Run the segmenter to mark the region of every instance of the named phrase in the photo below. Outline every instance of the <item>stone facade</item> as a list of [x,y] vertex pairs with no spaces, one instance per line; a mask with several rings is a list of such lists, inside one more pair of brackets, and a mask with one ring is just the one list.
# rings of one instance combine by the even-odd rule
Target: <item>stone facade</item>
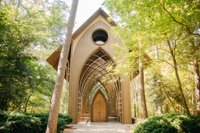
[[[110,73],[108,67],[112,67],[116,66],[118,61],[115,60],[114,56],[114,52],[113,45],[117,44],[121,47],[123,45],[121,41],[114,36],[110,31],[111,27],[117,25],[112,21],[107,21],[108,15],[101,9],[100,9],[92,15],[73,35],[69,57],[68,70],[65,78],[69,81],[69,108],[68,112],[73,118],[73,122],[76,123],[80,121],[82,117],[86,116],[92,119],[91,116],[94,110],[95,106],[103,106],[100,109],[99,114],[105,110],[106,110],[106,121],[110,117],[117,118],[119,122],[126,124],[131,123],[130,86],[130,78],[122,74],[119,76]],[[54,68],[57,68],[58,61],[60,48],[52,54],[47,60]],[[98,102],[95,101],[96,95],[100,91],[105,103],[102,104],[100,100]],[[99,94],[98,98],[101,99],[102,99]],[[98,117],[94,119],[98,121]]]

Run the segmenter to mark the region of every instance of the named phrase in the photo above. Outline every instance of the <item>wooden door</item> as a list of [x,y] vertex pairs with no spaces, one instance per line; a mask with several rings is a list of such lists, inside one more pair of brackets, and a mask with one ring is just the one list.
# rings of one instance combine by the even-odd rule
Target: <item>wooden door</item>
[[105,98],[103,96],[100,92],[98,93],[97,94],[93,102],[92,111],[92,121],[97,122],[105,122],[107,119],[106,104]]

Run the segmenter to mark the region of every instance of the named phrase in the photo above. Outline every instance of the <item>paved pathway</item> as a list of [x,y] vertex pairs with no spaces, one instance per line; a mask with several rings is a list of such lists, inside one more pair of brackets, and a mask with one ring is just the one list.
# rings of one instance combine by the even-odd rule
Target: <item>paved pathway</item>
[[89,122],[86,124],[81,123],[73,125],[73,127],[71,128],[66,128],[64,131],[64,133],[132,133],[132,126],[134,125],[126,125],[116,122],[93,122],[91,123]]

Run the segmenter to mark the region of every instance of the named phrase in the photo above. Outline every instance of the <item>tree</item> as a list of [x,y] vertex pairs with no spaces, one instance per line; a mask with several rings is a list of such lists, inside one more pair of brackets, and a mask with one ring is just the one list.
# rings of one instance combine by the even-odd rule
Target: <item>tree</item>
[[200,67],[199,69],[200,62],[199,57],[200,59],[200,55],[199,53],[200,49],[199,40],[200,38],[195,37],[195,38],[190,39],[193,41],[190,41],[191,45],[190,44],[191,48],[191,52],[190,52],[191,54],[189,55],[193,55],[191,60],[193,67],[194,82],[195,84],[195,91],[196,107],[196,115],[200,115]]
[[[192,50],[191,44],[195,37],[195,40],[199,40],[200,33],[199,32],[199,21],[200,12],[198,11],[199,5],[199,0],[191,1],[176,1],[166,0],[158,1],[160,0],[148,1],[137,1],[121,0],[117,1],[113,0],[106,0],[105,5],[110,9],[113,16],[117,16],[120,26],[114,28],[114,33],[124,42],[127,49],[134,47],[140,42],[144,45],[142,45],[143,52],[148,51],[151,53],[152,48],[158,45],[162,48],[161,51],[164,56],[160,61],[160,63],[165,63],[164,67],[160,68],[166,70],[161,73],[164,77],[168,76],[172,76],[172,69],[176,80],[174,80],[176,90],[174,91],[176,98],[173,98],[176,104],[180,104],[185,111],[186,114],[190,115],[189,105],[191,107],[191,91],[189,94],[188,89],[194,86],[191,84],[193,83],[185,84],[188,77],[185,73],[191,72],[188,67],[195,60],[194,55],[200,52],[191,52]],[[196,81],[192,81],[198,86],[198,71],[197,64],[195,68],[196,72]],[[131,67],[132,63],[128,63],[124,65],[130,65]],[[197,51],[200,49],[196,47]],[[128,54],[135,54],[132,52]],[[171,47],[169,47],[169,42],[170,44]],[[195,57],[199,57],[199,55]]]
[[57,127],[58,113],[59,111],[60,101],[62,90],[65,73],[66,66],[68,58],[71,41],[75,18],[78,4],[78,0],[73,0],[72,2],[70,14],[68,21],[66,37],[66,41],[63,47],[62,48],[59,61],[57,73],[56,81],[54,90],[52,98],[52,103],[49,118],[47,127],[46,132],[47,133],[56,133]]
[[196,114],[199,115],[200,115],[200,77],[199,66],[198,59],[195,59],[194,62],[194,69],[195,81],[195,85],[196,99]]
[[139,88],[140,92],[140,97],[141,101],[142,111],[143,118],[148,118],[148,115],[146,101],[145,92],[144,77],[143,62],[144,55],[141,50],[141,44],[139,44],[139,78],[140,90]]
[[[1,0],[0,17],[0,109],[5,110],[14,111],[12,110],[21,111],[25,111],[29,103],[33,103],[31,97],[47,97],[52,94],[47,92],[52,90],[48,88],[52,83],[53,76],[44,71],[53,71],[45,66],[45,57],[38,57],[42,53],[36,50],[41,49],[47,53],[48,50],[58,44],[62,41],[62,31],[65,26],[65,21],[63,16],[67,14],[66,12],[62,14],[62,10],[67,8],[66,3],[54,1],[50,3],[37,3],[29,1],[21,1],[21,6],[17,7],[16,1],[12,0]],[[38,102],[34,102],[33,106],[39,106]],[[45,93],[39,90],[42,89],[47,91]],[[44,110],[49,109],[48,104]],[[44,103],[47,101],[37,100]],[[37,92],[37,95],[34,93]]]
[[39,65],[36,63],[32,65],[31,66],[31,70],[34,74],[32,75],[35,75],[31,77],[31,83],[30,81],[31,88],[27,93],[26,100],[23,105],[23,108],[25,112],[31,112],[38,113],[36,112],[45,113],[49,112],[50,102],[52,95],[52,90],[53,92],[52,86],[55,84],[53,78],[55,74],[53,68],[49,68],[52,66],[43,65]]
[[[1,107],[0,109],[4,110],[8,110],[9,109],[14,110],[14,108],[18,110],[21,110],[21,104],[25,101],[25,97],[27,94],[28,89],[31,88],[30,84],[32,75],[33,75],[32,71],[30,71],[29,67],[31,63],[34,59],[35,58],[28,54],[23,52],[27,47],[30,43],[32,41],[29,35],[27,35],[30,29],[26,27],[26,30],[23,30],[27,25],[26,21],[20,21],[22,20],[24,16],[21,16],[16,13],[16,9],[12,6],[8,5],[4,6],[2,6],[0,11],[1,17],[0,21],[1,25],[0,40],[0,59],[1,57],[0,66],[0,72],[1,70],[0,81],[1,85],[0,86],[0,91],[1,95],[0,99],[1,103]],[[33,32],[32,36],[36,35]],[[13,20],[14,19],[17,21],[13,22]]]
[[142,63],[139,63],[139,70],[140,84],[140,96],[141,100],[142,110],[143,118],[148,118],[148,115],[146,103],[145,93],[144,80],[144,75]]

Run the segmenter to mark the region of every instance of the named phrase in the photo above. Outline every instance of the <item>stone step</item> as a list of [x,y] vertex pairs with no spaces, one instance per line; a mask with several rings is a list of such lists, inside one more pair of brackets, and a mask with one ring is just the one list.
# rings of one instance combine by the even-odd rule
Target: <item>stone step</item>
[[82,114],[82,117],[88,117],[92,116],[88,113],[84,114]]
[[108,120],[110,122],[118,122],[118,117],[110,117],[109,115]]

